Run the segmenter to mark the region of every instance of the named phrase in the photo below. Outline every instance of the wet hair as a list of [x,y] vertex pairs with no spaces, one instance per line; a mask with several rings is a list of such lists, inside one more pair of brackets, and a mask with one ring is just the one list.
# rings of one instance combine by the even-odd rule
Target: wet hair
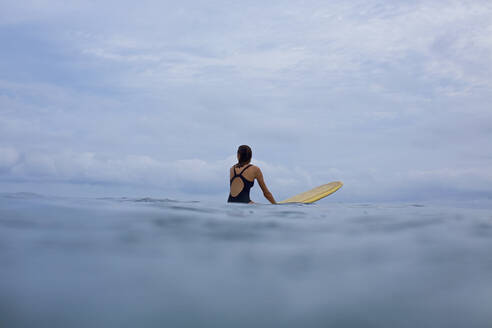
[[252,151],[250,147],[246,145],[242,145],[238,147],[237,153],[239,156],[238,162],[236,165],[236,167],[240,168],[250,161],[252,157]]

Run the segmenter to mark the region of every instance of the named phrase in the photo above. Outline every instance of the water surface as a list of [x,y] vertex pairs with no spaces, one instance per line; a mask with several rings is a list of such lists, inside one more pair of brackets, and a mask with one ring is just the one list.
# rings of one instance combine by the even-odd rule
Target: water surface
[[470,206],[419,204],[339,204],[323,201],[313,205],[245,205],[144,198],[105,198],[93,199],[48,197],[34,194],[1,194],[0,199],[0,327],[492,327],[492,212],[488,206]]

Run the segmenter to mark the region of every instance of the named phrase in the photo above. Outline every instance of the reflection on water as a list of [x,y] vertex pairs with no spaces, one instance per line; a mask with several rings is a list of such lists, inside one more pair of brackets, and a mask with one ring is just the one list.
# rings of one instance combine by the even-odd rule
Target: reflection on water
[[76,199],[45,197],[33,194],[2,194],[0,198],[0,327],[351,327],[492,327],[492,211],[488,208],[440,206],[424,204],[332,204],[328,202],[312,205],[293,204],[280,206],[224,204],[144,198],[138,199],[122,198]]

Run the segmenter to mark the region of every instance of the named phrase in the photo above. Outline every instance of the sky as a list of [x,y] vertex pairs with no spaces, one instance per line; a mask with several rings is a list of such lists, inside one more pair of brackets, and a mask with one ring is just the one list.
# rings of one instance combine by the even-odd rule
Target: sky
[[[229,167],[234,164],[237,147],[245,143],[253,148],[253,162],[262,169],[267,185],[278,200],[331,181],[343,181],[344,187],[325,201],[416,201],[446,199],[492,199],[492,4],[491,0],[445,1],[367,0],[355,1],[115,1],[1,0],[0,9],[0,192],[31,192],[54,195],[87,196],[133,196],[187,199],[228,199]],[[257,184],[252,193],[253,200],[264,201]]]

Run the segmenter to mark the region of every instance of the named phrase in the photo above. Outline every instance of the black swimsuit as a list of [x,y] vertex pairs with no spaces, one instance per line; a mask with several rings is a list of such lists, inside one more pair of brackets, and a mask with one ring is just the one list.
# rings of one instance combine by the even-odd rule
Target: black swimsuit
[[230,181],[230,185],[232,185],[233,180],[237,177],[238,177],[242,180],[244,185],[243,188],[239,194],[233,197],[230,193],[229,195],[228,202],[232,202],[247,203],[251,202],[250,195],[250,190],[253,186],[254,185],[254,181],[250,181],[248,180],[242,175],[245,170],[251,166],[251,164],[249,164],[238,174],[236,174],[235,167],[233,169],[234,175],[231,179]]

